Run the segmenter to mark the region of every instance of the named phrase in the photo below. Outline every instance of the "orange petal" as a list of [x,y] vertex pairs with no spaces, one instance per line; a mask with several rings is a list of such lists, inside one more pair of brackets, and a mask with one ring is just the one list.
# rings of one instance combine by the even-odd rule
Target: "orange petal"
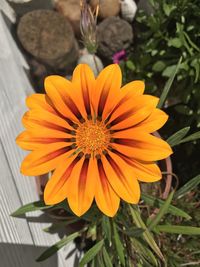
[[165,124],[168,119],[168,115],[164,112],[162,110],[156,109],[155,108],[148,118],[142,121],[138,124],[134,126],[134,129],[137,129],[138,131],[142,131],[150,133],[154,132],[159,129]]
[[89,209],[92,204],[94,198],[96,183],[96,174],[94,164],[94,160],[96,159],[90,159],[86,157],[87,158],[83,158],[81,162],[77,164],[77,165],[74,169],[68,182],[68,202],[71,209],[77,216],[81,216],[82,215]]
[[129,165],[117,155],[114,153],[110,152],[103,157],[102,158],[102,162],[106,175],[107,178],[112,187],[115,191],[119,197],[128,202],[134,204],[138,203],[140,198],[140,189],[139,184],[136,178],[133,168]]
[[72,143],[72,135],[68,134],[64,132],[53,130],[45,128],[43,128],[39,131],[35,129],[31,131],[25,131],[20,134],[16,139],[16,143],[23,149],[28,150],[33,150],[45,148],[45,146],[50,144],[53,143],[61,142],[65,142],[69,143],[66,145],[71,145]]
[[110,217],[113,217],[116,213],[119,207],[120,199],[118,195],[115,192],[108,181],[103,165],[100,159],[97,161],[96,162],[96,167],[95,165],[97,175],[96,178],[96,184],[95,197],[96,203],[99,209],[105,214]]
[[48,97],[44,94],[40,94],[36,93],[38,94],[33,94],[27,97],[26,100],[26,104],[28,108],[29,106],[29,109],[36,109],[40,108],[47,111],[52,112],[50,113],[56,114],[56,112],[54,108],[48,103],[50,102],[47,102]]
[[[53,205],[58,203],[62,201],[67,198],[67,193],[69,189],[68,182],[73,170],[80,160],[80,158],[75,155],[76,156],[62,158],[62,160],[54,172],[47,184],[44,191],[44,200],[47,205]],[[72,190],[71,187],[70,190]]]
[[73,73],[72,81],[73,87],[72,93],[73,93],[76,100],[77,105],[84,115],[86,112],[89,117],[92,115],[91,108],[91,94],[93,89],[94,91],[95,83],[95,77],[90,67],[86,64],[79,64],[75,69]]
[[21,167],[21,171],[24,175],[28,175],[32,176],[39,175],[47,173],[52,170],[54,170],[66,155],[70,155],[72,153],[72,149],[71,146],[67,146],[67,143],[63,142],[59,143],[56,143],[50,144],[42,150],[37,150],[32,152],[27,156],[25,158],[22,163]]
[[154,161],[166,158],[171,154],[173,153],[170,146],[169,147],[168,143],[161,139],[153,136],[149,134],[134,130],[135,129],[128,129],[130,130],[126,130],[115,133],[113,135],[114,141],[113,139],[112,147],[125,155],[129,156],[128,157],[144,161]]
[[158,98],[151,96],[147,95],[143,95],[132,99],[132,98],[127,101],[121,105],[120,106],[119,108],[114,111],[109,119],[108,123],[109,127],[111,127],[112,130],[119,129],[127,128],[133,126],[138,123],[140,122],[149,116],[155,108],[159,100]]
[[120,93],[121,81],[122,77],[120,67],[116,64],[112,64],[103,69],[98,76],[96,82],[96,86],[93,91],[92,98],[92,104],[95,114],[99,117],[105,118],[113,107],[113,99],[117,96],[115,95]]
[[[63,77],[55,75],[51,75],[53,76],[48,76],[45,80],[45,89],[48,96],[56,109],[65,117],[77,122],[82,119],[83,113],[82,115],[77,105],[72,98],[72,94],[73,88],[72,83]],[[76,98],[81,97],[80,95]]]
[[135,175],[138,180],[144,182],[154,182],[159,181],[162,177],[162,175],[159,167],[154,163],[150,163],[142,162],[137,160],[131,159],[121,154],[116,152],[124,161],[132,167]]
[[34,109],[36,110],[31,110],[25,113],[22,119],[22,122],[25,128],[28,129],[38,129],[39,132],[40,127],[44,127],[57,130],[70,132],[72,128],[67,122],[67,121],[60,117],[47,111],[38,109]]

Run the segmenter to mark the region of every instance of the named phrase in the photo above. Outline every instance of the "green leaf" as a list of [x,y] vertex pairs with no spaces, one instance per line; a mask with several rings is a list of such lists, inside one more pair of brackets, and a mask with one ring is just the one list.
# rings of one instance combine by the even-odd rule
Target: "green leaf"
[[177,234],[190,235],[200,235],[200,227],[181,226],[171,225],[158,225],[155,227],[155,231],[162,232]]
[[108,253],[107,254],[107,249],[106,251],[105,247],[103,247],[103,257],[105,264],[106,267],[113,267],[112,262]]
[[198,175],[196,176],[190,180],[175,193],[175,197],[178,198],[180,198],[189,192],[195,189],[200,183],[200,175]]
[[175,70],[174,71],[171,75],[164,88],[162,93],[158,104],[158,108],[161,108],[163,105],[166,99],[170,89],[177,73],[179,69],[182,59],[182,57],[180,58]]
[[176,48],[180,48],[182,45],[181,39],[177,38],[171,38],[173,39],[169,39],[168,44],[170,46],[172,46]]
[[129,205],[132,217],[137,227],[142,228],[146,231],[143,234],[144,239],[145,239],[148,244],[157,255],[164,261],[166,261],[165,260],[161,252],[152,235],[146,226],[141,217],[139,211],[134,208],[130,205]]
[[124,248],[121,242],[116,226],[114,222],[115,221],[112,221],[113,231],[114,236],[114,240],[116,248],[119,258],[120,261],[123,266],[125,266],[125,259],[124,252]]
[[126,61],[126,64],[127,68],[133,71],[135,71],[136,68],[134,64],[131,60],[127,60],[129,61]]
[[111,242],[111,227],[109,219],[107,216],[103,216],[102,221],[102,227],[105,233],[105,235],[109,242]]
[[159,211],[156,215],[150,222],[148,226],[148,229],[151,230],[160,222],[163,217],[168,211],[169,206],[172,200],[174,195],[174,191],[172,191],[169,195],[166,201],[165,201],[163,206],[161,207]]
[[[146,194],[142,194],[141,196],[142,200],[143,200],[148,204],[159,208],[163,206],[165,202],[162,200]],[[185,212],[178,208],[170,204],[168,210],[168,212],[172,214],[173,215],[182,217],[187,219],[191,219],[191,216],[190,216]],[[176,193],[175,194],[176,196]]]
[[199,131],[195,133],[190,135],[187,137],[183,139],[182,139],[180,143],[183,143],[198,140],[196,139],[200,139],[200,131]]
[[79,267],[83,267],[95,257],[100,251],[101,250],[104,243],[104,240],[102,240],[97,243],[91,248],[86,252],[81,261],[79,264]]
[[152,68],[153,71],[157,72],[161,72],[166,66],[166,64],[162,61],[158,61],[155,63],[154,64]]
[[168,78],[172,76],[175,71],[176,67],[176,65],[172,65],[167,67],[166,67],[162,73],[163,78],[164,77],[168,77]]
[[46,250],[40,255],[38,259],[35,260],[38,262],[40,262],[45,260],[54,254],[60,249],[64,246],[71,242],[72,241],[81,234],[78,232],[76,232],[72,234],[66,237],[65,237],[55,244]]
[[34,211],[47,209],[52,207],[53,206],[49,206],[45,205],[44,201],[39,201],[35,202],[29,203],[21,207],[11,214],[11,216],[16,217],[23,215],[27,212],[31,212]]
[[186,127],[182,129],[175,133],[167,139],[167,141],[170,145],[172,147],[178,145],[180,142],[186,135],[189,132],[190,128],[191,127]]
[[139,237],[143,234],[145,230],[141,228],[135,227],[131,227],[130,229],[123,231],[125,234],[131,237]]

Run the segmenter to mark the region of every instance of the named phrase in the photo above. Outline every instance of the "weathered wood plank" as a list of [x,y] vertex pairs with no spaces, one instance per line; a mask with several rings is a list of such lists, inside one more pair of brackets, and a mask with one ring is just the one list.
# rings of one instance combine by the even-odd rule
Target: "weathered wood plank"
[[40,212],[35,212],[30,214],[27,220],[23,219],[12,218],[8,215],[22,204],[34,201],[38,199],[34,177],[25,177],[20,174],[20,165],[26,153],[18,148],[15,143],[16,136],[22,131],[21,118],[26,109],[25,106],[25,96],[33,92],[30,83],[24,70],[24,67],[28,67],[25,61],[16,46],[8,30],[0,12],[0,104],[0,139],[1,143],[0,150],[0,159],[1,157],[0,172],[1,173],[0,182],[0,259],[4,259],[3,266],[1,261],[0,266],[5,267],[19,266],[20,267],[47,267],[56,267],[73,266],[74,260],[74,254],[70,259],[65,259],[69,252],[74,248],[73,244],[59,251],[58,256],[53,257],[46,262],[39,264],[34,262],[34,259],[45,249],[59,240],[58,236],[43,232],[42,229],[49,225],[45,222],[36,222],[38,217],[43,220]]

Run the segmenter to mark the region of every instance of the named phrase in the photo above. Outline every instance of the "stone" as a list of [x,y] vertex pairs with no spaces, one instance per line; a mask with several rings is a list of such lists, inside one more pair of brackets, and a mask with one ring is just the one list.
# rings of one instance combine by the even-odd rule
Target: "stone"
[[[100,1],[99,12],[99,17],[103,19],[109,17],[113,16],[117,16],[119,14],[120,10],[120,4],[119,0],[102,0]],[[95,8],[99,2],[99,0],[90,0],[90,4],[93,9],[95,9]]]
[[69,20],[73,28],[75,33],[79,36],[80,34],[80,19],[81,15],[80,8],[80,0],[55,0],[55,7],[58,12],[62,14],[65,18]]
[[95,55],[93,55],[88,53],[83,55],[79,58],[78,63],[79,64],[84,63],[89,65],[93,71],[95,76],[97,76],[99,73],[104,67],[102,62],[100,58]]
[[121,6],[121,14],[122,18],[130,22],[132,22],[136,14],[137,8],[137,6],[134,0],[120,0]]
[[62,69],[66,68],[70,66],[72,68],[77,60],[78,56],[78,45],[75,39],[74,35],[73,30],[70,23],[62,16],[58,13],[54,11],[46,10],[37,10],[35,11],[29,12],[22,17],[19,22],[17,30],[17,34],[20,41],[25,50],[28,52],[38,60],[47,65],[55,69]]
[[133,32],[132,28],[130,24],[124,20],[123,20],[118,17],[109,17],[101,22],[98,26],[97,30],[98,48],[98,54],[102,56],[103,58],[111,60],[114,54],[122,50],[127,50],[130,46],[133,41]]

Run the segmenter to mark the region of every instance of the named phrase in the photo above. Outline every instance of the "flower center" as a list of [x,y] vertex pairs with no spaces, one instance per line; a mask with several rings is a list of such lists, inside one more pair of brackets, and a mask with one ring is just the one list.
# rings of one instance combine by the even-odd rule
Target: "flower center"
[[110,139],[110,134],[109,130],[105,127],[105,125],[100,122],[87,121],[85,122],[79,126],[76,132],[76,142],[78,147],[85,153],[97,155],[102,153],[109,143]]

